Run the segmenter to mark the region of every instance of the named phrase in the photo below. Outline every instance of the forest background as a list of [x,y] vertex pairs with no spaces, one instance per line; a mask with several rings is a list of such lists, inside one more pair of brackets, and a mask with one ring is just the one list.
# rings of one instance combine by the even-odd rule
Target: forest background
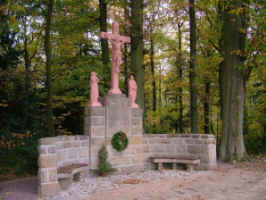
[[108,92],[110,80],[110,46],[107,41],[100,40],[99,35],[100,31],[110,31],[112,21],[116,20],[120,25],[120,33],[131,37],[131,44],[123,46],[123,62],[121,67],[120,86],[123,93],[127,94],[127,82],[130,73],[134,73],[138,86],[138,95],[137,102],[144,111],[144,133],[167,133],[176,134],[193,133],[214,134],[217,138],[217,154],[220,159],[227,161],[244,159],[246,154],[258,154],[266,152],[266,27],[266,0],[228,0],[203,0],[199,1],[189,0],[76,0],[3,0],[0,4],[0,161],[0,179],[8,174],[23,175],[37,173],[37,142],[40,137],[83,134],[83,112],[88,103],[90,93],[89,82],[91,71],[96,71],[100,79],[99,88],[101,98]]

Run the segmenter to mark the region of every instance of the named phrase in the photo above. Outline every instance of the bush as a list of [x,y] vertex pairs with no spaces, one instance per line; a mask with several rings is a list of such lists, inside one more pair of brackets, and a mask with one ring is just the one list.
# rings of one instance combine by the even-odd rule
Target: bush
[[39,134],[41,133],[32,132],[28,132],[24,134],[19,134],[19,135],[24,137],[19,138],[6,131],[4,137],[1,137],[0,141],[2,141],[4,145],[3,144],[0,150],[0,170],[6,169],[12,171],[16,175],[20,175],[27,174],[36,175],[38,170],[38,144]]
[[256,154],[262,154],[266,153],[266,135],[265,133],[263,134],[251,132],[250,134],[244,135],[245,144],[247,152],[247,153]]
[[98,174],[102,176],[103,176],[113,171],[115,170],[113,169],[111,164],[108,161],[108,153],[105,146],[102,146],[98,153]]

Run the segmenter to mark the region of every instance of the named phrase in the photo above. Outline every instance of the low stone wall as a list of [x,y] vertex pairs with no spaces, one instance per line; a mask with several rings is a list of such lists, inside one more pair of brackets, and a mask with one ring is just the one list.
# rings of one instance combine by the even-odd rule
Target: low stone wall
[[[109,160],[115,168],[122,172],[127,172],[145,169],[150,169],[154,167],[149,158],[156,156],[180,156],[189,155],[198,156],[200,159],[200,164],[199,169],[207,169],[207,170],[216,168],[216,139],[214,135],[200,134],[179,134],[175,135],[163,134],[141,134],[141,122],[133,123],[128,135],[129,141],[128,148],[122,152],[116,152],[112,147],[110,143],[111,139],[111,134],[106,136],[100,134],[103,134],[94,131],[98,130],[94,125],[89,135],[71,136],[63,136],[43,138],[39,140],[39,196],[42,197],[54,195],[61,190],[57,175],[58,168],[66,165],[83,163],[88,164],[90,170],[97,169],[97,161],[98,149],[104,144],[106,145],[109,153]],[[132,110],[131,119],[133,121],[140,118],[141,112],[137,110]]]
[[216,140],[215,136],[211,135],[203,134],[178,134],[174,135],[162,134],[145,134],[143,140],[144,138],[143,155],[145,164],[145,168],[153,168],[152,164],[149,158],[153,156],[162,156],[175,155],[173,156],[192,155],[200,157],[200,164],[199,169],[212,169],[216,168]]
[[39,186],[38,191],[41,198],[46,196],[50,196],[55,194],[62,190],[59,185],[57,175],[57,170],[59,167],[76,163],[84,163],[89,165],[89,136],[79,135],[77,136],[63,136],[43,138],[39,140],[39,170],[38,174],[39,180]]

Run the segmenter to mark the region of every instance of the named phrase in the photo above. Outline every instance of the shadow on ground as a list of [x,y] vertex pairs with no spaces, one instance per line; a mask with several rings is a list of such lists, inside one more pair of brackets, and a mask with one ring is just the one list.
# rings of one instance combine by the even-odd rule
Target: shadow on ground
[[36,177],[32,177],[34,178],[26,178],[24,179],[11,181],[0,183],[0,200],[36,200],[37,198],[37,191],[38,181]]

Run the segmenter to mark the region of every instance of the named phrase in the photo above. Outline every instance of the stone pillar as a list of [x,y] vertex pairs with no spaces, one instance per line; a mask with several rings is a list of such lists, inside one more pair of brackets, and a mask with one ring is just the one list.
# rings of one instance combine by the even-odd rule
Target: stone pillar
[[111,138],[116,132],[121,131],[125,132],[128,136],[131,136],[131,113],[130,102],[128,98],[125,95],[121,94],[110,94],[110,93],[105,96],[106,116],[106,134],[107,140],[110,140]]
[[39,197],[43,198],[43,197],[55,195],[57,193],[61,190],[58,182],[57,175],[57,164],[56,149],[56,145],[57,139],[55,138],[44,138],[40,140],[39,149],[39,161],[38,159],[39,165],[39,172],[38,170],[39,184],[38,189]]
[[[132,170],[143,169],[144,167],[143,159],[143,155],[142,114],[142,110],[138,108],[131,108],[130,104],[130,100],[123,94],[114,94],[108,93],[104,99],[103,107],[90,107],[85,109],[85,126],[84,128],[85,134],[90,136],[90,169],[94,170],[98,168],[98,159],[97,159],[99,150],[104,143],[106,145],[109,157],[107,158],[113,167],[122,172],[123,171],[128,172]],[[111,139],[116,132],[121,131],[127,134],[129,142],[127,149],[121,152],[117,152],[111,145]]]
[[203,148],[203,152],[202,156],[204,157],[205,163],[204,169],[208,169],[208,170],[212,169],[216,169],[217,168],[216,147],[216,140],[215,136],[209,135],[205,142],[205,144]]
[[106,119],[105,118],[105,107],[86,107],[85,110],[84,134],[89,136],[90,137],[89,142],[90,140],[89,149],[89,156],[90,164],[89,168],[92,169],[97,169],[98,161],[98,153],[100,149],[105,143],[105,136],[106,128],[105,124]]

